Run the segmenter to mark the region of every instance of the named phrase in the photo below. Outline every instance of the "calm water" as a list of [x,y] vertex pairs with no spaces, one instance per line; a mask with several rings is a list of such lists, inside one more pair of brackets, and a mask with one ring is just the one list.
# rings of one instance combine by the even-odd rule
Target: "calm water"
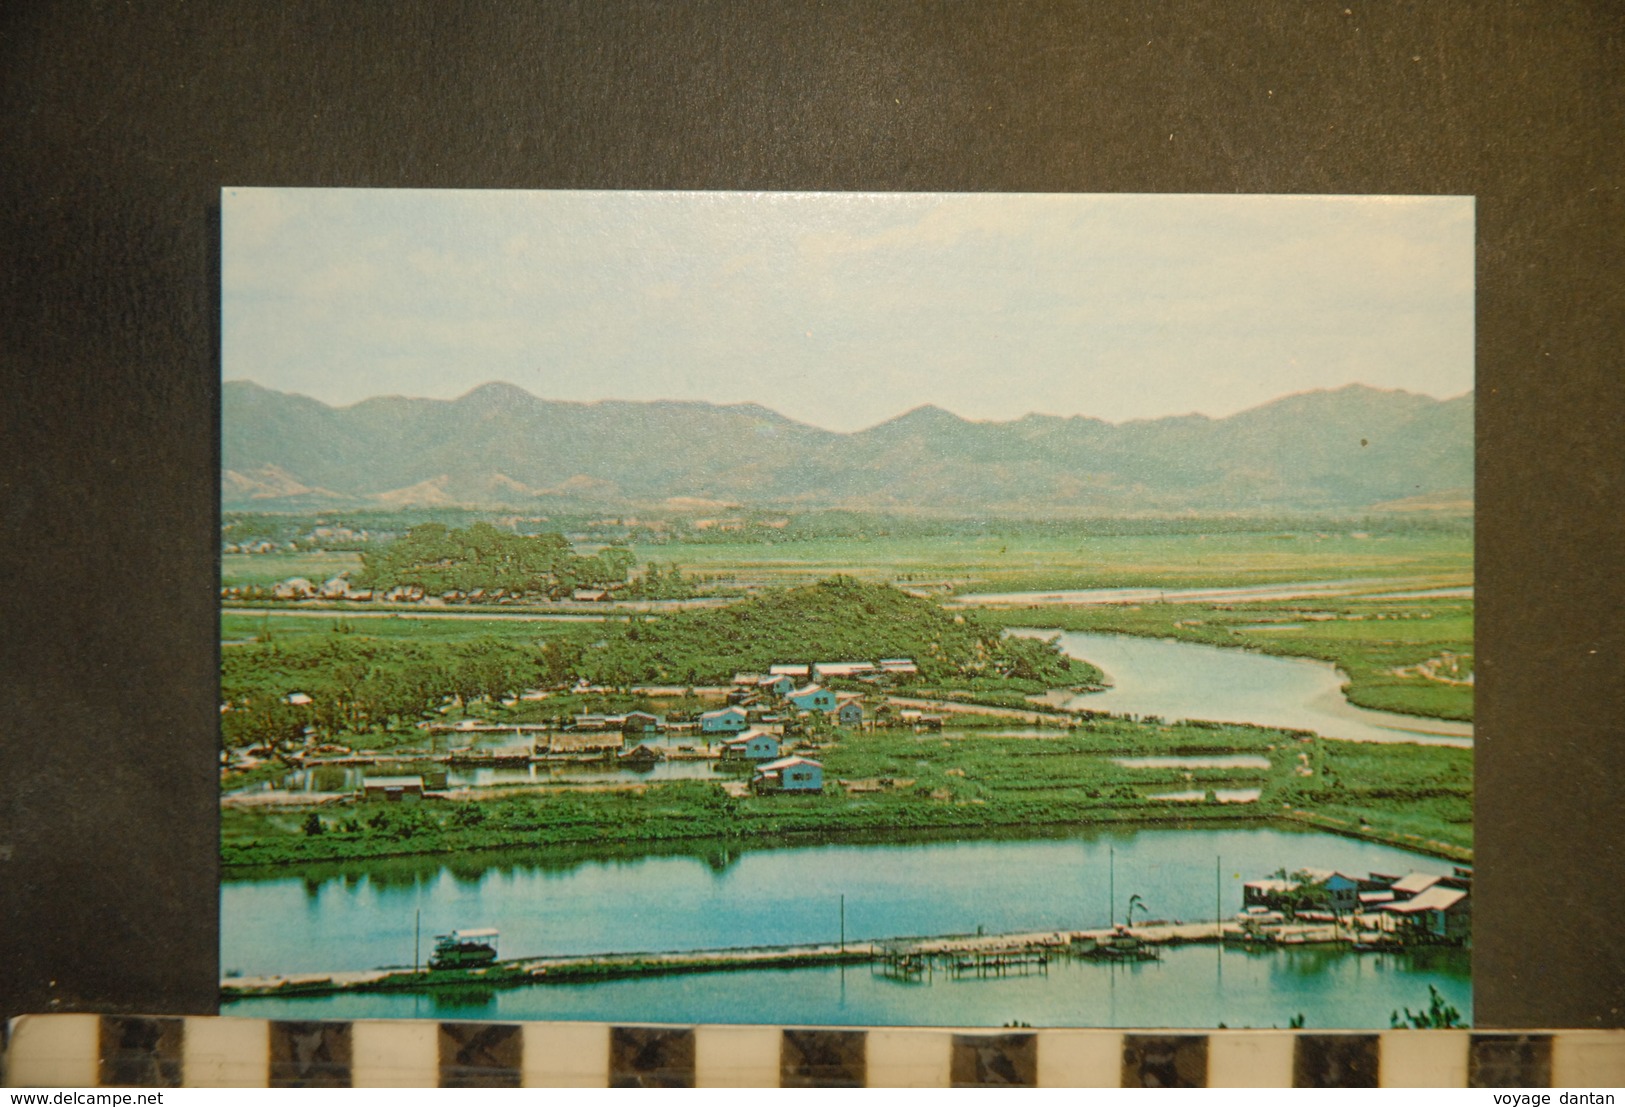
[[[1059,632],[1060,645],[1068,655],[1089,661],[1102,669],[1114,685],[1106,691],[1075,697],[1067,706],[1112,713],[1157,716],[1169,721],[1189,719],[1255,724],[1313,731],[1326,737],[1363,741],[1432,743],[1471,746],[1472,725],[1368,710],[1349,704],[1340,690],[1344,679],[1334,666],[1316,660],[1278,657],[1244,650],[1169,640],[1083,632]],[[1055,631],[1020,629],[1010,633],[1034,637],[1054,637]]]
[[[229,881],[222,888],[222,967],[245,974],[361,969],[413,961],[413,914],[421,910],[425,952],[431,935],[456,927],[498,926],[503,956],[684,949],[832,941],[840,934],[840,897],[845,895],[848,938],[1055,929],[1106,924],[1113,867],[1119,920],[1130,895],[1140,895],[1154,918],[1197,921],[1240,910],[1242,882],[1283,867],[1327,866],[1355,872],[1449,871],[1448,864],[1392,848],[1319,833],[1260,828],[1212,830],[1141,828],[1036,840],[809,846],[690,856],[557,860],[532,851],[509,851],[459,864],[405,860],[305,876]],[[869,977],[867,969],[828,970],[710,974],[439,997],[351,996],[232,1004],[231,1014],[314,1011],[313,1017],[446,1013],[445,1005],[473,1004],[468,1015],[727,1022],[998,1024],[1008,1020],[1103,1025],[1274,1025],[1303,1009],[1315,1025],[1380,1025],[1363,1014],[1423,1003],[1431,982],[1466,1011],[1468,988],[1465,956],[1421,961],[1340,953],[1224,954],[1222,990],[1216,947],[1169,950],[1164,963],[1127,969],[1088,964],[1054,965],[1048,977],[953,981],[939,974],[928,992]],[[1116,1008],[1100,1008],[1109,986]]]
[[1215,913],[1215,857],[1224,858],[1218,886],[1226,916],[1241,908],[1241,883],[1280,868],[1324,867],[1356,872],[1450,871],[1448,863],[1384,846],[1317,832],[1248,827],[1233,829],[1138,828],[1042,839],[819,845],[750,849],[717,843],[712,854],[562,859],[555,850],[506,850],[450,863],[429,859],[400,859],[300,876],[228,881],[222,887],[222,966],[247,973],[334,971],[412,963],[413,913],[421,909],[424,936],[459,927],[494,926],[502,930],[503,956],[711,948],[827,941],[839,936],[839,897],[845,895],[847,935],[854,938],[1095,926],[1108,923],[1110,868],[1114,863],[1119,919],[1130,894],[1140,894],[1154,918],[1210,921]]
[[301,999],[249,999],[226,1005],[223,1014],[262,1018],[323,1019],[428,1017],[444,1019],[556,1019],[614,1022],[708,1022],[774,1024],[999,1026],[1017,1019],[1035,1026],[1170,1027],[1285,1027],[1294,1014],[1304,1014],[1308,1028],[1388,1028],[1390,1011],[1426,1008],[1430,984],[1467,1016],[1471,1009],[1467,953],[1459,950],[1425,951],[1407,955],[1375,955],[1304,949],[1253,953],[1193,946],[1166,949],[1162,961],[1120,965],[1057,960],[1043,976],[953,979],[942,972],[917,985],[888,980],[863,966],[782,971],[738,971],[505,990],[472,988],[440,989],[424,994],[349,994]]

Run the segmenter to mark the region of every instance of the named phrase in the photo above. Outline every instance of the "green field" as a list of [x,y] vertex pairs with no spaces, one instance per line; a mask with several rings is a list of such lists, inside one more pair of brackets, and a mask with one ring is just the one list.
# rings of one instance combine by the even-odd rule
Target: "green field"
[[1016,532],[1008,535],[813,539],[782,543],[699,543],[633,547],[639,562],[675,563],[700,580],[703,589],[806,583],[840,573],[872,581],[950,588],[956,592],[1050,590],[1119,587],[1211,587],[1338,579],[1395,577],[1416,578],[1419,587],[1471,581],[1472,537],[1446,534],[1377,534],[1364,538],[1322,533],[1069,536]]
[[[705,588],[726,591],[749,587],[804,584],[842,573],[865,580],[952,589],[957,592],[1051,590],[1117,587],[1221,587],[1331,579],[1408,578],[1419,587],[1472,581],[1472,536],[1443,533],[1375,533],[1361,539],[1346,532],[1286,531],[1271,534],[1243,533],[1123,535],[1048,534],[1014,529],[1009,534],[813,538],[782,542],[705,542],[633,546],[638,565],[678,565]],[[268,585],[294,576],[319,583],[343,571],[360,572],[362,560],[357,552],[308,552],[222,555],[222,586]]]
[[588,624],[578,621],[481,617],[479,610],[420,618],[401,612],[384,615],[363,615],[353,611],[316,612],[306,609],[279,610],[269,607],[251,614],[221,613],[221,641],[229,646],[259,641],[274,641],[286,644],[322,639],[335,633],[370,639],[398,642],[453,643],[489,638],[522,645],[570,635]]
[[278,552],[262,554],[226,553],[221,556],[221,587],[266,587],[287,579],[301,577],[318,585],[344,572],[359,573],[363,567],[359,552],[312,550],[296,552]]

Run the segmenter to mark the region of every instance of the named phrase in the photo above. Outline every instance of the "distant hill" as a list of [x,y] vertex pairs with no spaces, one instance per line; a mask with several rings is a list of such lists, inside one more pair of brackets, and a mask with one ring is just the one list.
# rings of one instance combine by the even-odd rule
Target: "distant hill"
[[452,401],[379,396],[342,409],[240,380],[224,384],[222,494],[226,509],[290,510],[343,506],[507,506],[557,510],[729,503],[778,509],[812,508],[1018,514],[1347,511],[1392,504],[1405,511],[1471,505],[1473,395],[1444,400],[1357,385],[1289,396],[1224,419],[1192,415],[1112,425],[1093,418],[1030,415],[1008,423],[971,422],[929,405],[857,433],[841,434],[801,424],[757,405],[607,401],[591,404],[542,400],[510,384],[488,384]]

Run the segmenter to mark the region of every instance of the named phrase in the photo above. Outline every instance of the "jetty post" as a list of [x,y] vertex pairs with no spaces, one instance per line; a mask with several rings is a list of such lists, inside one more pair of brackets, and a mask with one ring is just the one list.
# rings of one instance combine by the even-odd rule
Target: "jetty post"
[[1115,929],[1115,854],[1114,847],[1109,847],[1109,926]]
[[415,910],[414,935],[414,952],[413,971],[414,975],[418,974],[420,961],[420,941],[421,907]]
[[840,895],[840,907],[839,911],[840,921],[840,950],[844,955],[845,949],[845,912],[844,908],[845,898],[844,893]]

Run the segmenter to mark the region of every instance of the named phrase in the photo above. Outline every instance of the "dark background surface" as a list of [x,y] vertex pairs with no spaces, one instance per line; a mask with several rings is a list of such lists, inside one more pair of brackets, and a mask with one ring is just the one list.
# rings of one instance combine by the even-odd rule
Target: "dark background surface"
[[1620,237],[1622,19],[1615,4],[1114,3],[1078,4],[751,3],[11,4],[0,10],[0,127],[5,203],[0,242],[5,577],[0,658],[0,1015],[55,1010],[209,1013],[216,989],[217,190],[224,185],[449,187],[1395,193],[1475,194],[1479,199],[1479,787],[1475,1024],[1483,1026],[1625,1026],[1621,696]]

